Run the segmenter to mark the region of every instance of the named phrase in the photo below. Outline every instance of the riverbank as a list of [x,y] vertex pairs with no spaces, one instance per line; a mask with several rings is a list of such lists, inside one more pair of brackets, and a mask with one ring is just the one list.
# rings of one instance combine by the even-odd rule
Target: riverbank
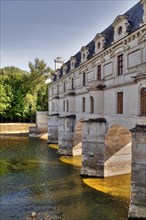
[[[127,202],[127,206],[129,204],[130,196],[130,183],[131,175],[129,174],[123,174],[125,175],[120,175],[103,178],[83,177],[82,179],[85,184],[92,188],[103,193],[108,194],[115,197],[125,198]],[[64,163],[66,163],[74,166],[81,167],[82,165],[82,159],[81,155],[79,156],[62,156],[58,159]],[[49,145],[49,147],[56,149],[57,149],[57,145],[55,145],[55,147]]]
[[31,137],[36,137],[41,139],[48,140],[48,133],[34,133],[30,135],[29,133],[30,129],[31,128],[35,128],[36,126],[36,124],[34,123],[0,123],[0,138],[7,136],[11,137],[16,135],[21,136],[27,136],[29,135]]
[[34,126],[36,125],[33,123],[0,123],[0,135],[2,135],[7,134],[5,135],[12,134],[22,134],[29,133],[29,127]]

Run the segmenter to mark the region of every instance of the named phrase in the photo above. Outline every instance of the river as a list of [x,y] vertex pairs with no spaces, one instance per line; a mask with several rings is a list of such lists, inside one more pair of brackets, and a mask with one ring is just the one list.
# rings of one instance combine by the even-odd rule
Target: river
[[[0,220],[31,220],[30,215],[34,210],[37,214],[36,219],[71,220],[127,220],[129,203],[129,199],[127,195],[116,194],[116,189],[118,192],[121,188],[117,185],[113,189],[103,180],[99,180],[100,184],[99,185],[100,187],[98,191],[97,183],[95,179],[83,179],[80,175],[80,166],[77,166],[62,162],[57,154],[56,150],[49,147],[45,140],[41,140],[36,138],[30,139],[27,137],[8,136],[10,137],[0,137],[0,168],[1,178],[0,182],[1,194],[1,207]],[[90,181],[96,186],[93,188],[88,186]],[[129,188],[129,183],[123,182],[122,185]],[[123,177],[118,177],[118,182],[120,183]],[[111,182],[116,184],[116,179]]]

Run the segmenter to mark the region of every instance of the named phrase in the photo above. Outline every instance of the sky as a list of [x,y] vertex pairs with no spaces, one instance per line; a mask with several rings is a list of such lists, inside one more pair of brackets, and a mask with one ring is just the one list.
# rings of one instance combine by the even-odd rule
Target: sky
[[138,2],[138,0],[85,0],[0,0],[0,64],[0,68],[7,66],[14,66],[29,71],[28,63],[30,61],[34,63],[34,59],[37,58],[42,59],[53,69],[55,68],[54,59],[61,56],[65,62],[69,60],[71,56],[75,55],[81,48],[90,42],[94,38],[96,34],[101,32],[111,24],[117,16],[123,14]]

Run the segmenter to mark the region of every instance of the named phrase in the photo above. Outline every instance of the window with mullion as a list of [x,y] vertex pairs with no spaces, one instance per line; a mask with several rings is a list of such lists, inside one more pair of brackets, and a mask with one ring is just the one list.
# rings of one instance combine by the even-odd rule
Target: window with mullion
[[146,116],[146,88],[143,88],[141,91],[141,114],[142,116]]
[[117,114],[123,114],[123,92],[118,92],[117,95]]
[[123,54],[122,54],[118,56],[118,76],[123,75]]
[[101,78],[101,65],[98,65],[97,68],[97,80],[99,80],[100,82]]

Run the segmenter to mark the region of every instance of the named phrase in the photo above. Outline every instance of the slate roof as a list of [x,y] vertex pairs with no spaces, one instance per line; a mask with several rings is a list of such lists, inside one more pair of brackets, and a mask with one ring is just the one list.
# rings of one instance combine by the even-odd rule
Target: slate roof
[[[140,27],[140,25],[143,21],[143,5],[139,2],[135,5],[124,14],[125,15],[128,17],[128,21],[130,25],[129,34],[133,32]],[[101,33],[105,34],[107,37],[105,45],[105,49],[109,47],[112,43],[114,40],[114,28],[112,24],[109,26],[103,31]],[[94,53],[95,45],[95,43],[93,39],[92,41],[87,44],[86,47],[87,47],[89,52],[88,59],[88,60],[92,58]],[[75,57],[77,62],[76,63],[75,67],[77,67],[80,65],[81,61],[81,55],[80,51],[73,56]],[[66,73],[67,75],[70,71],[70,60],[68,60],[65,64],[68,68]],[[59,79],[60,78],[61,78],[63,74],[63,70],[61,66],[60,71]],[[54,77],[53,81],[57,80],[56,79],[56,77]]]

